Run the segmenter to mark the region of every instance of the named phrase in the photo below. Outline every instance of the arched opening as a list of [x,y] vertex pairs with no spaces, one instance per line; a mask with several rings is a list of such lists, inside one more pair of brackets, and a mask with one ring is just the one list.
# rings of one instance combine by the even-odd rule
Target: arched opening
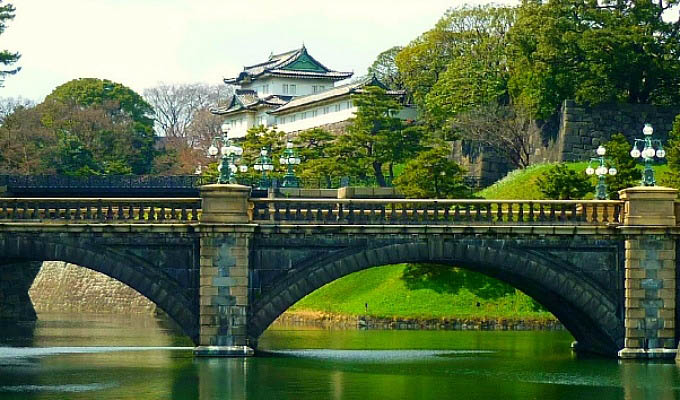
[[[0,282],[5,282],[6,287],[15,282],[22,282],[11,295],[15,302],[29,301],[28,291],[43,261],[61,261],[80,266],[104,275],[119,282],[147,299],[168,315],[195,344],[197,340],[197,306],[194,301],[183,294],[184,290],[161,271],[149,267],[148,263],[131,255],[112,251],[104,251],[100,248],[82,247],[62,242],[57,243],[43,240],[27,240],[25,236],[16,235],[2,240],[1,247],[3,258],[0,262]],[[13,265],[21,265],[21,268],[9,268]],[[30,314],[31,310],[19,310]]]
[[437,246],[424,242],[394,244],[356,252],[347,256],[322,259],[304,269],[294,270],[255,301],[251,308],[248,332],[254,341],[280,314],[308,294],[328,283],[352,273],[377,266],[400,263],[435,263],[463,268],[481,273],[506,283],[529,295],[553,314],[577,340],[580,348],[588,351],[610,355],[615,354],[623,345],[623,323],[619,308],[610,296],[587,278],[570,269],[568,265],[536,254],[515,249],[509,250],[480,241],[442,241]]

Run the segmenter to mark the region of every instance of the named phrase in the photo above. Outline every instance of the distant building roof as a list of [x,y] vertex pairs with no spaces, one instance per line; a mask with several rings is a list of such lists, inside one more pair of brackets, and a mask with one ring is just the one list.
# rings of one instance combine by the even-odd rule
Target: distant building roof
[[360,93],[362,88],[366,86],[378,86],[386,90],[386,93],[395,96],[401,96],[405,95],[405,91],[399,90],[388,90],[374,75],[373,76],[354,82],[339,86],[317,93],[309,95],[297,97],[283,105],[269,112],[274,115],[286,113],[312,104],[355,93]]
[[245,66],[243,71],[236,78],[224,78],[225,84],[238,84],[244,81],[252,80],[267,76],[297,77],[302,78],[320,78],[336,80],[340,80],[348,78],[352,76],[353,72],[342,72],[331,70],[326,67],[311,56],[303,45],[302,48],[279,54],[272,54],[267,61],[249,66]]
[[285,104],[291,100],[292,96],[270,95],[261,99],[254,90],[249,90],[237,89],[234,94],[224,107],[210,110],[213,114],[222,115],[235,113],[245,111],[254,111],[261,107],[278,107]]

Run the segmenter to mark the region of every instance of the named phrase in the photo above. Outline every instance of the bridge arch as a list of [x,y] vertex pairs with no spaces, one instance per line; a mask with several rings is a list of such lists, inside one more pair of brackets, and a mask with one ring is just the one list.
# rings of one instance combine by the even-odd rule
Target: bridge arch
[[0,238],[0,254],[2,258],[11,262],[32,261],[63,261],[96,271],[108,276],[132,288],[151,301],[168,314],[196,344],[198,337],[198,317],[190,299],[187,299],[179,285],[141,259],[132,255],[111,251],[101,246],[89,246],[66,239],[62,240],[47,240],[43,237],[33,238],[27,235],[5,235]]
[[586,278],[575,273],[564,261],[519,249],[506,249],[481,240],[461,240],[457,241],[424,241],[386,245],[382,247],[366,249],[330,259],[323,259],[302,269],[290,271],[287,277],[279,282],[260,298],[252,304],[248,324],[248,335],[254,342],[275,319],[291,306],[308,294],[328,283],[354,272],[377,266],[401,263],[435,263],[451,265],[479,272],[507,283],[529,295],[552,312],[575,338],[582,349],[611,356],[623,347],[624,333],[624,324],[617,305],[603,290]]

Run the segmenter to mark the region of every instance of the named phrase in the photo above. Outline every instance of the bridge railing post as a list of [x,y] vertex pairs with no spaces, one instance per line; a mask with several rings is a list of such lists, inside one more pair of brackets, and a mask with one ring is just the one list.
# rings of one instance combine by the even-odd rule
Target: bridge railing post
[[199,300],[199,346],[194,349],[195,356],[226,356],[239,357],[252,355],[254,343],[250,343],[247,332],[249,280],[249,247],[254,228],[249,222],[249,203],[250,187],[238,185],[208,185],[201,187],[202,213],[198,227],[200,234],[200,277]]
[[625,201],[623,225],[618,228],[625,237],[625,278],[624,287],[625,335],[623,347],[619,352],[619,358],[671,358],[675,355],[677,346],[676,329],[676,239],[668,230],[676,225],[674,205],[678,193],[676,189],[661,187],[634,187],[620,191],[620,198]]

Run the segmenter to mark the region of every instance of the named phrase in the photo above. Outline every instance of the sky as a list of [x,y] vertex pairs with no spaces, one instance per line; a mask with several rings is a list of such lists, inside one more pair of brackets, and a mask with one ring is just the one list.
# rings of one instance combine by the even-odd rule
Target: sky
[[0,38],[0,48],[20,52],[22,56],[17,65],[22,68],[18,74],[8,77],[0,91],[0,97],[21,97],[40,101],[57,86],[72,79],[89,77],[109,79],[130,87],[138,93],[161,82],[170,83],[204,82],[211,84],[222,84],[222,78],[236,76],[244,66],[264,61],[270,54],[298,48],[304,43],[310,54],[329,68],[363,74],[380,52],[396,45],[404,45],[433,26],[448,8],[463,5],[459,0],[349,0],[335,1],[313,0],[81,0],[10,0],[16,8],[16,15]]

